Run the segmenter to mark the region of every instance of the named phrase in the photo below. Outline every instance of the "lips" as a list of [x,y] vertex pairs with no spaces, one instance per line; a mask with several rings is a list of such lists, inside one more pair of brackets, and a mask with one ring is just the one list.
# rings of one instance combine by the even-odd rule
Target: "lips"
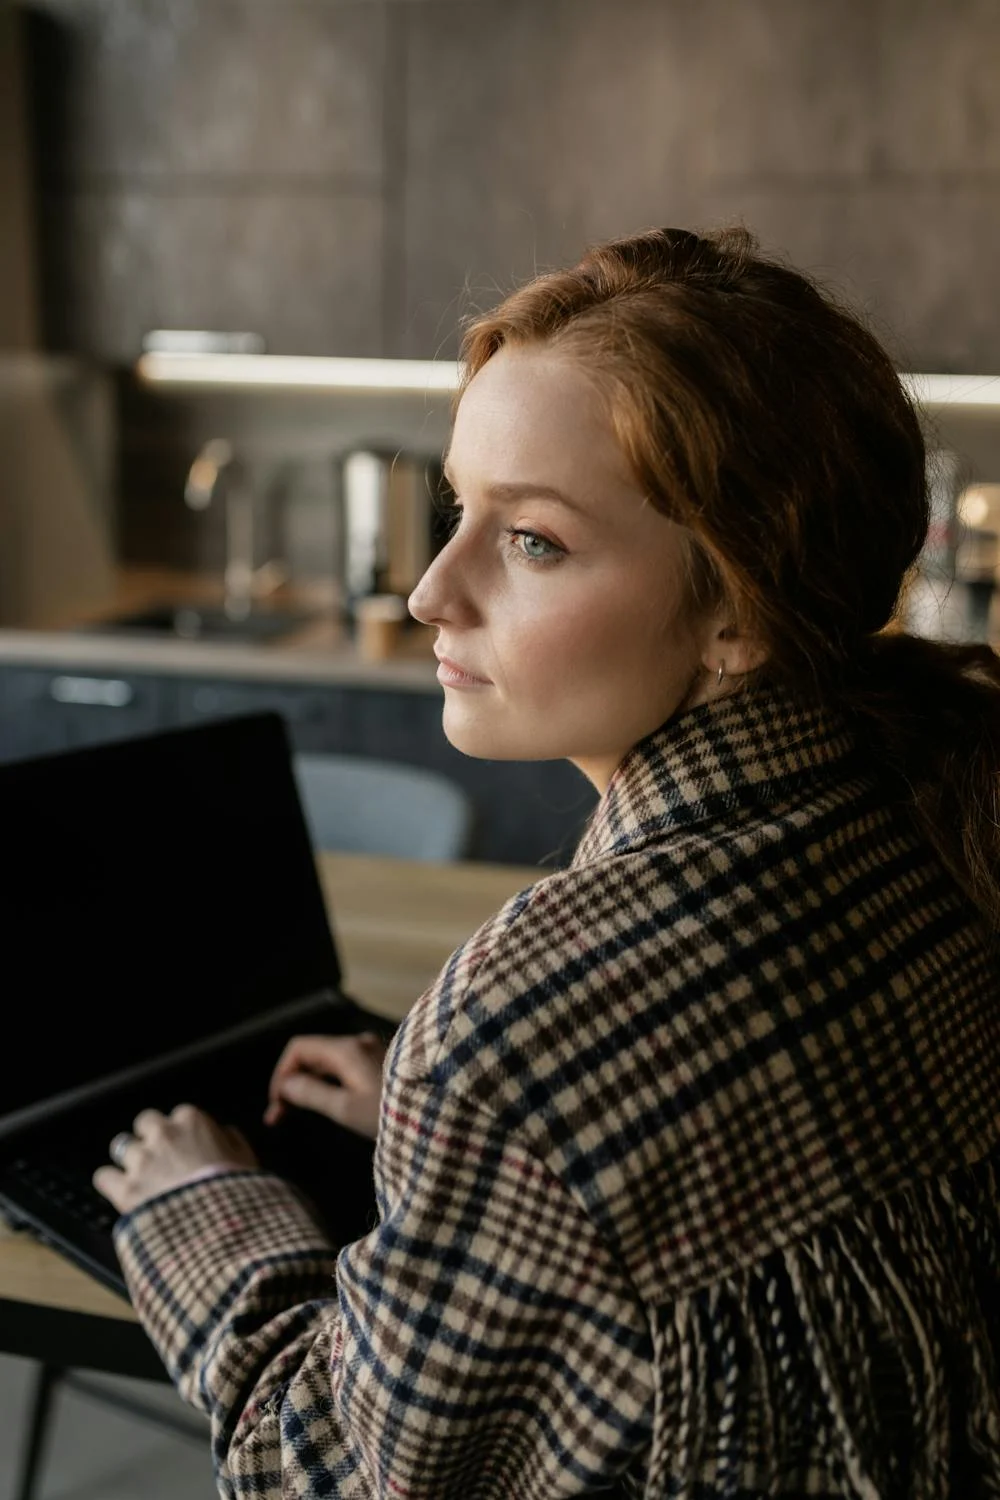
[[441,665],[451,672],[477,682],[488,683],[489,679],[484,678],[451,659],[435,651],[435,654]]

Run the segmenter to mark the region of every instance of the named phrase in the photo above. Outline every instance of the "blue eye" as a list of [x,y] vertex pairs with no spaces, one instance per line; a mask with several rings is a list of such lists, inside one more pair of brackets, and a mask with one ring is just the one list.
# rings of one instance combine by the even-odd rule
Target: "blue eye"
[[[514,549],[524,560],[529,562],[546,563],[552,561],[561,554],[562,550],[545,538],[527,529],[509,527],[505,529]],[[539,544],[546,550],[540,553],[528,550],[529,544]],[[524,538],[525,546],[521,547],[517,545],[516,538]]]
[[[563,548],[527,528],[504,527],[504,533],[509,538],[511,548],[520,561],[530,564],[544,565],[554,563],[565,554]],[[464,507],[459,501],[441,507],[441,512],[446,524],[446,541],[451,541],[456,534],[462,519]],[[519,544],[518,538],[524,538],[524,546]]]

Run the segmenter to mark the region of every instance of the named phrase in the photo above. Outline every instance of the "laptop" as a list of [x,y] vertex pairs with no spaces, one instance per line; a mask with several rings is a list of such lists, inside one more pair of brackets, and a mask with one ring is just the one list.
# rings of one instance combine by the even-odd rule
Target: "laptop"
[[315,1114],[291,1109],[277,1127],[262,1125],[270,1075],[286,1042],[295,1034],[376,1031],[387,1041],[395,1028],[343,994],[339,964],[294,776],[287,732],[278,714],[263,713],[0,765],[0,834],[5,874],[0,883],[5,984],[3,1065],[0,1087],[0,1212],[17,1227],[26,1227],[113,1289],[126,1293],[111,1237],[116,1212],[90,1184],[93,1171],[108,1160],[108,1142],[142,1110],[193,1103],[245,1132],[265,1166],[292,1181],[308,1199],[338,1247],[362,1236],[377,1223],[372,1170],[373,1143]]

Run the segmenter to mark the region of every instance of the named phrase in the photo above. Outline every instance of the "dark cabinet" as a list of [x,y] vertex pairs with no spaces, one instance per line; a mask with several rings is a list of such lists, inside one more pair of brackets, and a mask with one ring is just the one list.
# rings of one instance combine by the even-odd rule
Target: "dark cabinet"
[[[287,724],[294,747],[303,753],[348,749],[338,741],[351,735],[340,732],[350,720],[347,692],[335,685],[259,681],[255,680],[177,679],[171,685],[171,720],[179,724],[196,723],[208,719],[271,711],[279,712]],[[364,753],[358,740],[349,747],[356,753]]]
[[163,722],[163,687],[160,679],[144,674],[108,672],[83,669],[55,670],[6,665],[2,670],[0,750],[5,758],[21,758],[155,731]]

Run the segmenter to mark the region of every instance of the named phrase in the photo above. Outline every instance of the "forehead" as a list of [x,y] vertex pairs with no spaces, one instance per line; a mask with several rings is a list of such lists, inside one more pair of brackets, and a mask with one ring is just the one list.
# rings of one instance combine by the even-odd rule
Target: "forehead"
[[532,481],[571,488],[579,495],[598,493],[610,483],[631,488],[632,480],[600,396],[592,383],[575,363],[544,349],[504,349],[492,357],[473,377],[458,406],[449,451],[449,464],[458,479],[479,478],[513,482]]

